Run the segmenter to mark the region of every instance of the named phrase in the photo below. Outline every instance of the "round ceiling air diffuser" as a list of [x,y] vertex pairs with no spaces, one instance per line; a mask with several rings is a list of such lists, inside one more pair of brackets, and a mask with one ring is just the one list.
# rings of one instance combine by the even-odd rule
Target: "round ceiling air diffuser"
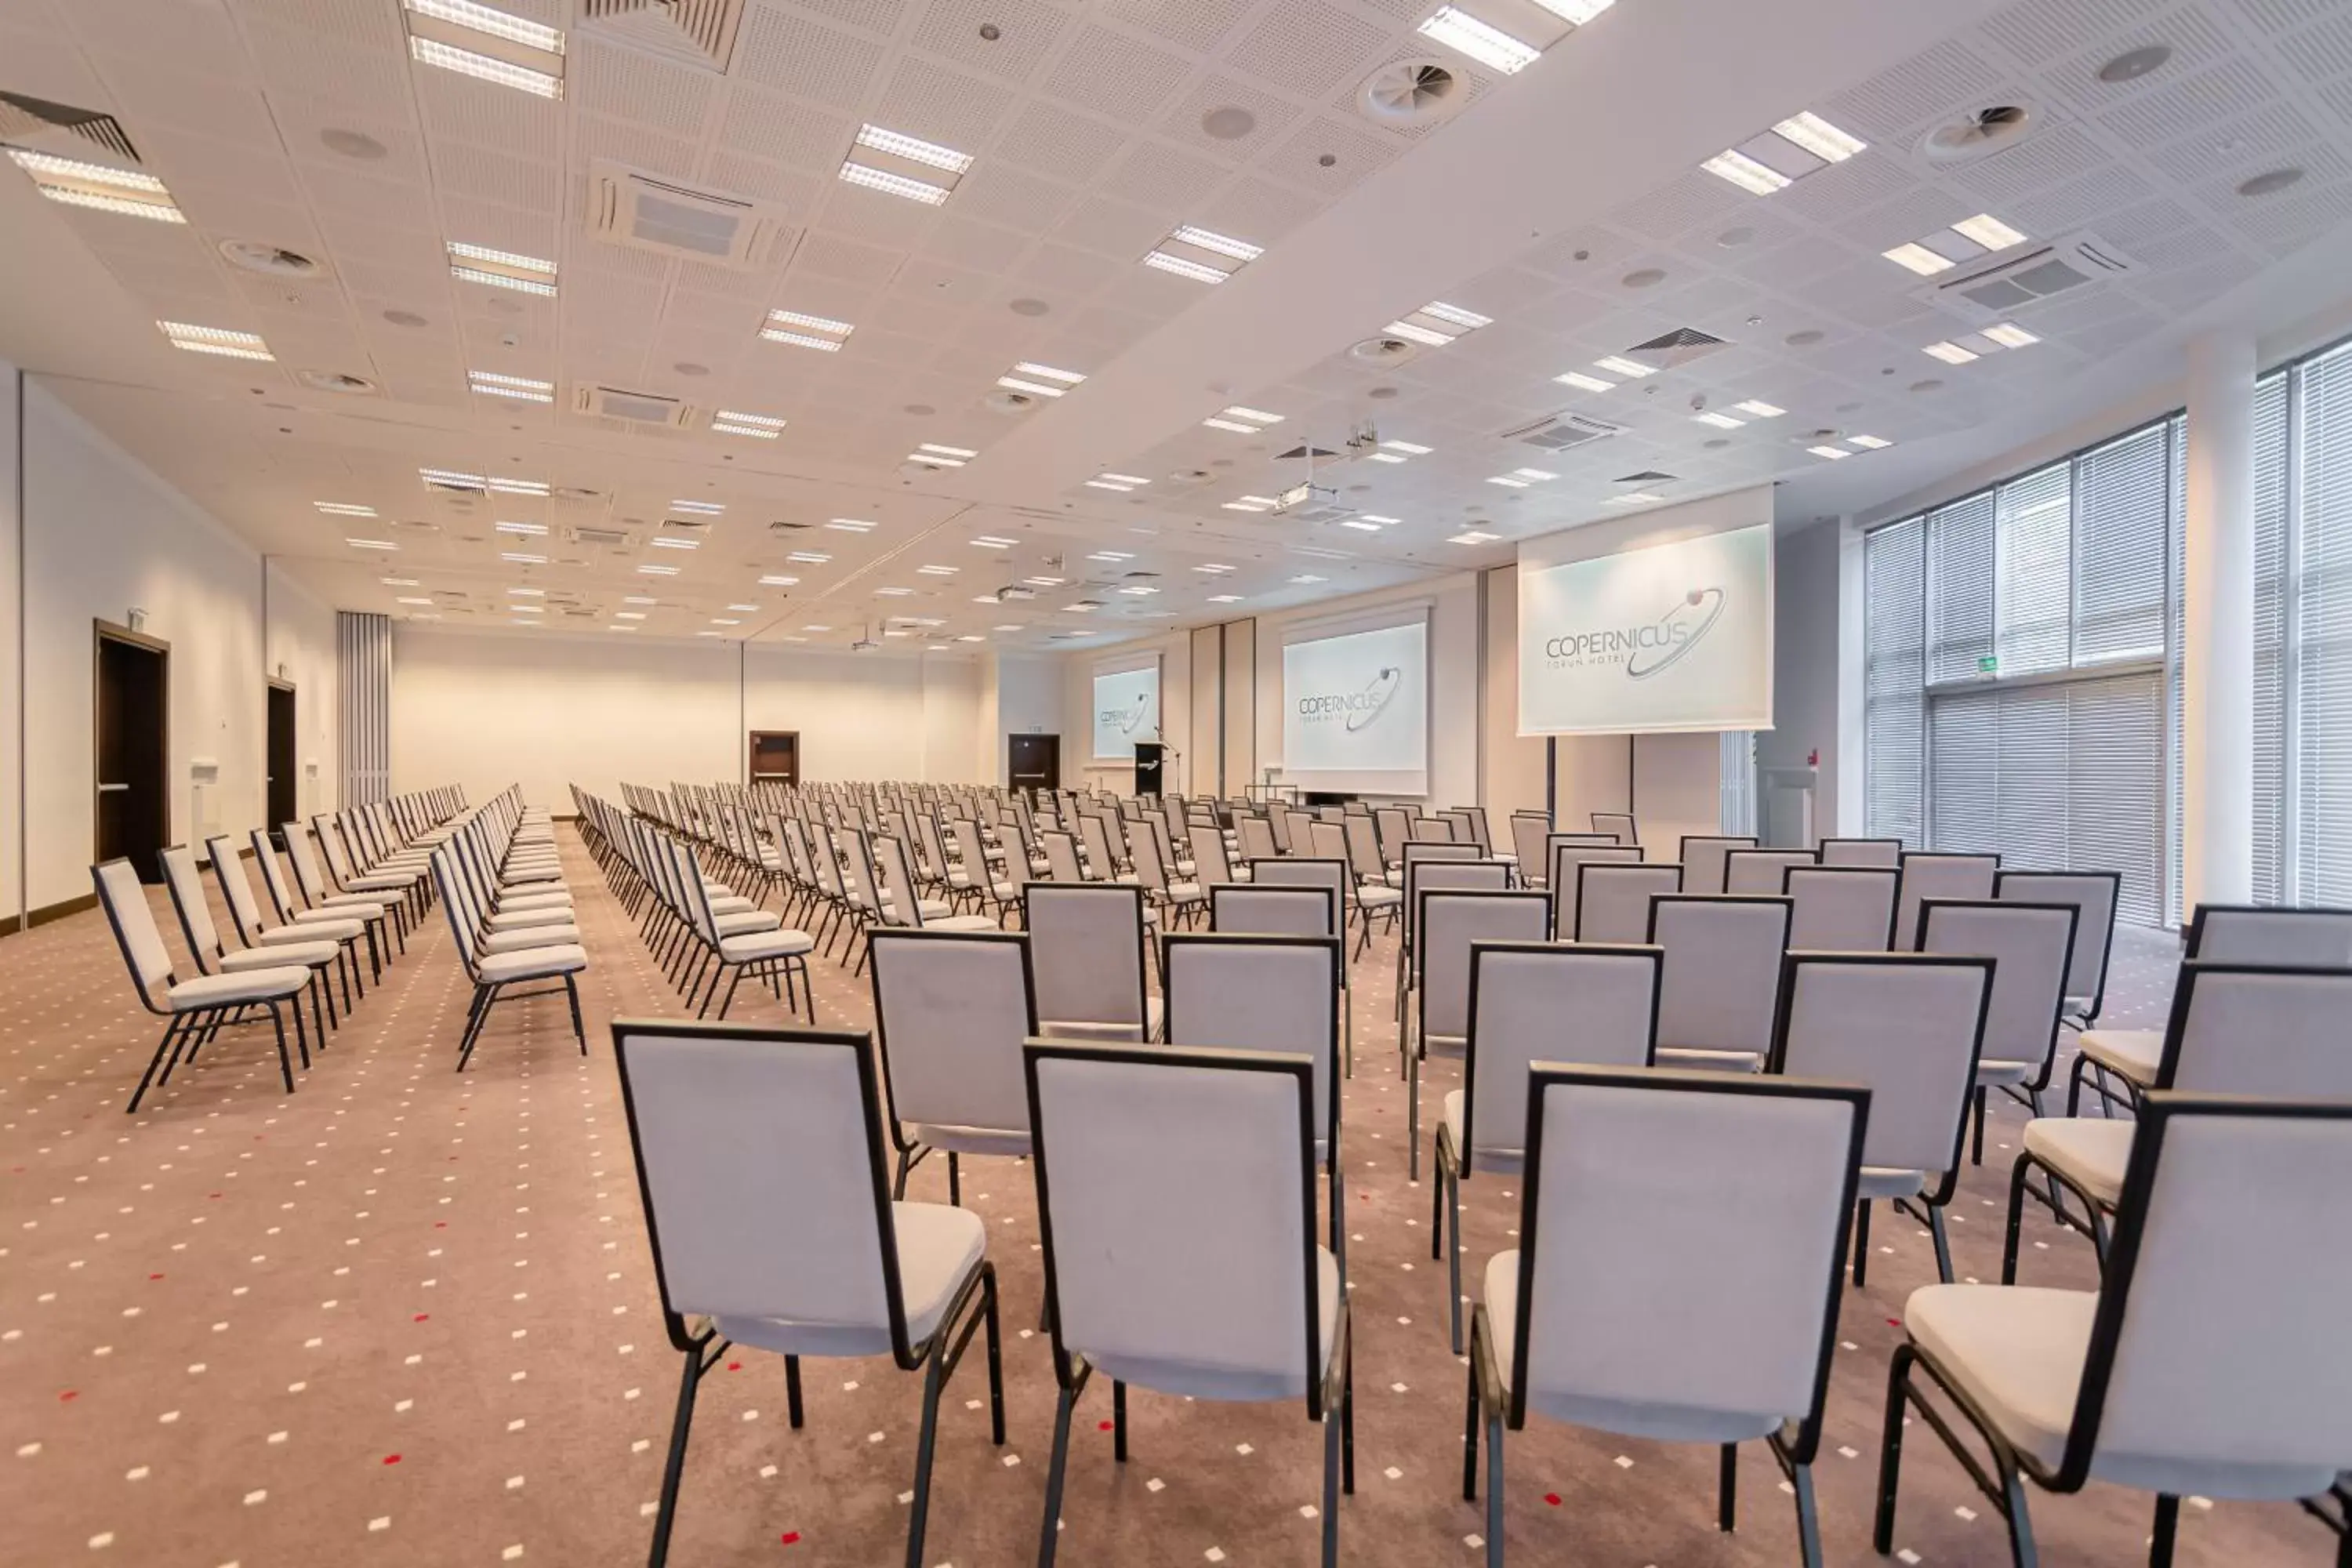
[[1969,162],[2016,143],[2038,123],[2038,113],[2031,104],[2020,100],[1980,106],[1930,130],[1919,143],[1919,152],[1931,162],[1948,163]]
[[1431,56],[1399,59],[1383,66],[1366,78],[1357,91],[1357,108],[1365,117],[1393,130],[1433,124],[1450,118],[1467,103],[1467,85],[1445,61]]
[[1380,366],[1391,366],[1402,363],[1413,358],[1419,353],[1417,346],[1402,339],[1390,336],[1376,336],[1355,342],[1347,352],[1349,358],[1360,363]]
[[274,277],[309,279],[322,275],[326,269],[319,261],[299,252],[266,243],[228,240],[221,243],[218,247],[224,258],[240,268]]

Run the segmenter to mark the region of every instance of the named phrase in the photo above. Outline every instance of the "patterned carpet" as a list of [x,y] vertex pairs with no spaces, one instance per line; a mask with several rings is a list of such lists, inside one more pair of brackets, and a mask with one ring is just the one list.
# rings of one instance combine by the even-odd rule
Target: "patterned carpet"
[[[438,914],[287,1098],[278,1090],[274,1054],[253,1030],[226,1037],[131,1118],[121,1110],[159,1029],[137,1006],[101,916],[77,916],[0,944],[0,1439],[7,1506],[0,1563],[270,1568],[366,1563],[635,1564],[645,1552],[679,1366],[660,1322],[605,1025],[677,1005],[568,827],[564,850],[593,966],[583,981],[592,1052],[575,1055],[560,996],[504,1008],[464,1078],[450,1071],[467,992]],[[1412,1568],[1480,1562],[1481,1510],[1458,1500],[1463,1371],[1446,1347],[1444,1271],[1428,1258],[1429,1190],[1407,1186],[1390,1003],[1393,943],[1358,971],[1346,1126],[1358,1384],[1358,1491],[1341,1512],[1344,1561]],[[677,1563],[881,1564],[902,1561],[919,1383],[884,1362],[807,1363],[807,1427],[788,1430],[782,1360],[744,1351],[704,1388],[672,1559]],[[1312,1563],[1321,1447],[1300,1406],[1220,1406],[1133,1394],[1130,1464],[1113,1464],[1106,1390],[1083,1405],[1065,1505],[1065,1563]],[[1794,1563],[1792,1511],[1764,1447],[1743,1453],[1738,1533],[1714,1531],[1714,1453],[1576,1432],[1538,1420],[1508,1445],[1507,1544],[1519,1563],[1701,1565]],[[976,1568],[1034,1559],[1054,1392],[1046,1341],[1032,1332],[1041,1289],[1028,1171],[1013,1161],[971,1161],[963,1184],[1004,1281],[1010,1442],[991,1447],[977,1356],[950,1385],[939,1446],[928,1563]],[[1885,1365],[1907,1292],[1934,1277],[1927,1233],[1880,1214],[1868,1289],[1845,1295],[1818,1485],[1829,1561],[1865,1562]],[[1922,1430],[1907,1450],[1897,1545],[1905,1563],[2005,1563],[2002,1524]],[[2182,1512],[2182,1563],[2286,1565],[2330,1562],[2332,1539],[2289,1506],[2190,1505]],[[2032,1499],[2043,1561],[2054,1566],[2139,1561],[2149,1519],[2145,1498],[2096,1487],[2080,1497]],[[1951,1215],[1959,1272],[1997,1278],[2004,1172],[2020,1118],[2003,1111]],[[2175,949],[2168,938],[2128,931],[2120,943],[2109,1016],[2159,1023]],[[1514,1184],[1483,1177],[1465,1186],[1469,1279],[1517,1222]],[[2028,1280],[2081,1286],[2094,1277],[2086,1244],[2029,1218]],[[817,964],[824,1022],[862,1026],[871,1015],[866,982]],[[745,988],[739,1018],[781,1018],[773,1000]],[[913,1195],[944,1202],[945,1171],[919,1170]],[[1432,1107],[1457,1078],[1441,1062],[1424,1079]]]

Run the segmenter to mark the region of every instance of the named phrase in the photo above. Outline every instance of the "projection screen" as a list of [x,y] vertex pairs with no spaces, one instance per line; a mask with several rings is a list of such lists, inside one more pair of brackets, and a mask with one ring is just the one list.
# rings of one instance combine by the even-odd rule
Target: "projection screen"
[[1391,612],[1385,624],[1366,627],[1360,622],[1286,634],[1283,653],[1283,779],[1305,790],[1394,795],[1426,795],[1429,744],[1427,608],[1416,605],[1405,619]]

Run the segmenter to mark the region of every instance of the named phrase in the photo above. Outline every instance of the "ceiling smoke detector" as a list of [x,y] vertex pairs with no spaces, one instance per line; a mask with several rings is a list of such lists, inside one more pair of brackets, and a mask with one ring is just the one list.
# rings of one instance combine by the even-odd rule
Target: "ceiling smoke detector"
[[986,394],[982,400],[982,406],[990,412],[1007,416],[1018,416],[1033,411],[1044,400],[1034,395],[999,387]]
[[1418,346],[1401,338],[1382,335],[1365,339],[1355,343],[1347,351],[1349,357],[1360,363],[1384,367],[1401,364],[1414,359],[1420,351]]
[[1450,118],[1465,104],[1468,95],[1465,83],[1445,61],[1430,56],[1394,60],[1371,73],[1358,88],[1357,107],[1365,117],[1391,129],[1431,125]]
[[264,243],[230,240],[219,244],[220,254],[232,264],[243,269],[275,277],[309,279],[322,275],[326,268],[316,259],[297,251]]
[[1919,143],[1919,152],[1932,163],[1950,163],[1972,161],[2016,143],[2038,122],[2038,112],[2032,104],[2021,100],[1980,106],[1928,132]]

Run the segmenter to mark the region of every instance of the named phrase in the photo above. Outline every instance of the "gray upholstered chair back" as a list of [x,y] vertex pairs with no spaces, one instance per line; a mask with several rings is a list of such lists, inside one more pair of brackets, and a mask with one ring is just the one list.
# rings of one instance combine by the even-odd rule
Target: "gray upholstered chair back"
[[1414,953],[1422,1037],[1459,1039],[1469,1030],[1472,944],[1484,941],[1538,942],[1549,937],[1549,900],[1541,891],[1448,890],[1424,888],[1420,891]]
[[1895,946],[1898,952],[1916,950],[1918,907],[1924,899],[1984,900],[1993,897],[2000,858],[1994,854],[1908,853],[1902,858]]
[[1030,977],[1030,936],[1025,932],[974,932],[877,930],[869,937],[876,1016],[892,1113],[902,1123],[1024,1134],[1028,1128],[1022,1045],[1037,1028]]
[[1886,952],[1892,944],[1899,872],[1892,868],[1799,865],[1783,868],[1783,889],[1793,901],[1789,945],[1794,950]]
[[1817,858],[1811,850],[1734,848],[1727,855],[1724,891],[1736,895],[1774,895],[1783,892],[1783,873],[1788,867],[1817,865]]
[[2206,961],[2331,967],[2352,964],[2352,910],[2200,906],[2191,921],[2189,957]]
[[1654,948],[1487,942],[1473,947],[1465,1155],[1474,1168],[1516,1168],[1524,1156],[1528,1069],[1538,1060],[1646,1069],[1654,1058],[1660,952]]
[[1685,835],[1681,841],[1679,858],[1684,868],[1683,891],[1694,893],[1720,894],[1726,890],[1725,880],[1728,854],[1732,849],[1756,847],[1757,840],[1754,835]]
[[1141,1033],[1145,1020],[1141,890],[1130,885],[1082,884],[1030,883],[1026,890],[1024,928],[1031,935],[1031,958],[1040,1028],[1051,1034],[1058,1025]]
[[2294,968],[2224,964],[2200,959],[2183,963],[2158,1080],[2159,1087],[2205,1093],[2229,1093],[2297,1100],[2352,1099],[2352,968]]
[[1675,894],[1653,900],[1647,941],[1664,950],[1658,1037],[1666,1046],[1686,1049],[1753,1053],[1759,1058],[1769,1048],[1790,911],[1786,899]]
[[1774,1049],[1774,1068],[1788,1076],[1865,1086],[1872,1096],[1862,1163],[1865,1170],[1924,1173],[1929,1187],[1958,1163],[1965,1112],[1971,1101],[1993,963],[1989,958],[1965,955],[1791,953],[1788,960],[1788,998]]
[[1652,902],[1656,897],[1679,891],[1683,868],[1676,864],[1585,862],[1577,865],[1578,889],[1575,897],[1574,937],[1580,942],[1642,943],[1648,942]]
[[2029,904],[2008,900],[1930,900],[1927,902],[1922,953],[1984,954],[1995,960],[1981,1053],[1983,1060],[2032,1063],[2038,1071],[2054,1051],[2079,910],[2070,903]]

